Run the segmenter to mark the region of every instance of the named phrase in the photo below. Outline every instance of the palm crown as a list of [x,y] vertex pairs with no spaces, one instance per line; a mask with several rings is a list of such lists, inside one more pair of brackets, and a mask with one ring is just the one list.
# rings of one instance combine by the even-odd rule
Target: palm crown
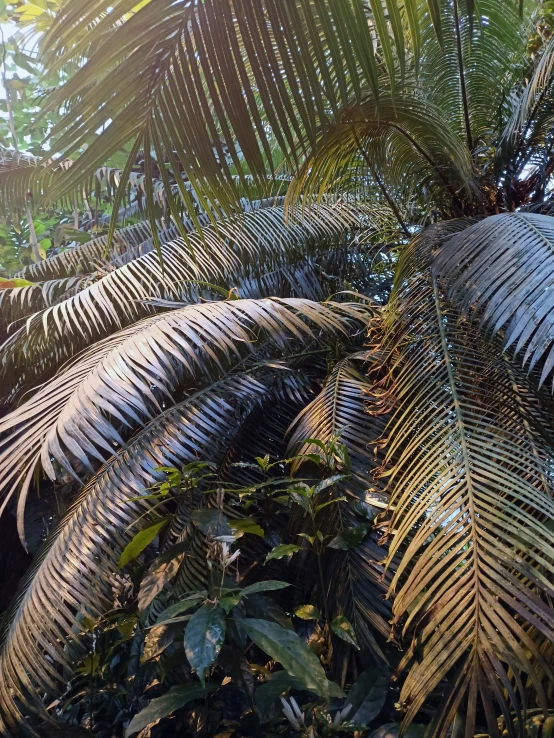
[[[552,223],[554,37],[548,3],[442,0],[322,0],[66,1],[40,40],[46,69],[78,68],[48,99],[49,110],[64,109],[50,136],[52,157],[38,164],[18,156],[0,174],[5,212],[22,210],[30,188],[36,203],[72,201],[86,192],[93,172],[124,150],[108,234],[22,269],[16,276],[30,283],[2,291],[4,415],[0,421],[0,503],[27,546],[30,513],[41,476],[64,481],[63,510],[6,617],[0,661],[1,730],[37,736],[39,720],[49,721],[44,694],[57,698],[84,641],[83,618],[97,618],[109,609],[121,555],[158,502],[144,492],[168,469],[207,459],[230,484],[254,484],[247,457],[297,455],[295,474],[339,438],[352,473],[319,490],[321,531],[362,531],[353,544],[324,550],[324,572],[314,572],[297,544],[288,571],[332,618],[345,617],[358,635],[353,644],[335,643],[332,668],[346,675],[355,645],[360,663],[392,664],[387,638],[400,648],[398,709],[405,728],[432,706],[431,735],[442,736],[462,726],[467,738],[483,727],[497,735],[499,716],[509,734],[523,734],[528,708],[546,716],[554,698],[554,587],[554,432],[551,395],[554,364],[554,227]],[[183,558],[141,608],[152,623],[165,605],[205,582],[210,572]],[[194,524],[190,507],[178,505],[160,539],[161,552],[186,541],[201,552],[209,534]],[[118,229],[118,214],[138,168],[144,181],[145,221]],[[285,525],[307,541],[306,508],[297,499]],[[259,499],[257,514],[269,514]]]

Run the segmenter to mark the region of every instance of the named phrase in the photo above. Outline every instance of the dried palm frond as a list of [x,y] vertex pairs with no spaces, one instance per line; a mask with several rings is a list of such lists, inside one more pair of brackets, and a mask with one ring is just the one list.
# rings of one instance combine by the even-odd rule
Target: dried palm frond
[[409,670],[399,695],[406,725],[410,723],[431,693],[438,689],[443,695],[433,725],[434,736],[445,736],[458,709],[466,719],[466,736],[474,733],[478,705],[482,705],[492,735],[496,730],[496,707],[507,719],[512,709],[519,719],[528,705],[526,681],[534,688],[540,708],[548,708],[545,686],[554,676],[542,653],[544,642],[554,642],[554,611],[552,607],[554,564],[554,538],[549,521],[554,517],[554,427],[548,401],[494,343],[486,342],[446,299],[434,277],[416,276],[405,284],[392,308],[395,313],[384,338],[392,369],[392,384],[383,399],[384,409],[394,409],[386,434],[385,476],[390,488],[389,559],[400,558],[392,583],[394,625],[400,640],[406,640],[407,649],[399,670]]

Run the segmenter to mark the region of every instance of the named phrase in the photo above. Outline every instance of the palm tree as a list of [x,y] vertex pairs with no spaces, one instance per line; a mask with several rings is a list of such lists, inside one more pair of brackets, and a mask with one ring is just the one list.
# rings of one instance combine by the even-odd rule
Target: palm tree
[[[49,71],[76,63],[77,71],[49,97],[48,106],[66,111],[51,133],[52,159],[37,166],[13,166],[0,173],[5,208],[20,209],[30,186],[36,201],[79,197],[93,172],[123,150],[127,153],[112,208],[117,215],[139,160],[142,166],[148,221],[118,230],[113,216],[108,234],[21,271],[34,284],[2,292],[3,331],[15,320],[4,343],[1,370],[5,389],[0,470],[3,510],[16,512],[19,535],[25,542],[30,498],[42,476],[87,483],[79,493],[68,483],[64,511],[8,613],[0,660],[1,730],[38,735],[26,716],[46,718],[44,694],[57,699],[82,641],[82,618],[99,616],[109,608],[121,554],[133,536],[132,526],[154,508],[144,490],[162,477],[161,468],[209,458],[224,475],[230,459],[272,453],[292,419],[289,455],[313,451],[338,435],[350,454],[353,475],[336,483],[343,495],[320,515],[325,530],[351,530],[366,514],[374,523],[353,546],[329,551],[315,588],[330,617],[343,613],[356,629],[363,661],[387,662],[386,636],[404,651],[395,675],[401,683],[398,705],[405,728],[431,704],[430,735],[443,738],[454,727],[468,738],[483,726],[497,736],[499,716],[510,735],[523,734],[528,708],[546,715],[554,699],[554,585],[554,431],[550,382],[554,367],[554,228],[552,224],[554,35],[548,4],[494,0],[405,0],[229,0],[132,2],[67,0],[41,42]],[[189,514],[181,509],[161,548],[188,531]],[[205,576],[184,562],[175,593]],[[347,671],[351,654],[342,645],[334,650],[336,671]],[[291,515],[291,531],[304,532],[302,514]],[[167,209],[162,221],[155,192],[162,188]]]

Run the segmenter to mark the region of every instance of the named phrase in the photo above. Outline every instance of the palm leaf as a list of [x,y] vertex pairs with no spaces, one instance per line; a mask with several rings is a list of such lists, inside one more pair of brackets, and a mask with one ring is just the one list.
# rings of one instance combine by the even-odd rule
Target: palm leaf
[[150,299],[197,301],[200,288],[198,282],[230,287],[239,280],[254,283],[265,271],[289,264],[293,256],[300,260],[312,249],[333,245],[350,228],[360,224],[360,208],[341,204],[334,206],[321,205],[298,221],[286,223],[282,207],[269,208],[246,214],[219,224],[217,229],[204,229],[202,237],[190,235],[188,244],[179,238],[162,246],[163,273],[157,255],[152,251],[115,270],[69,299],[28,318],[25,326],[8,338],[3,347],[3,372],[7,380],[18,378],[14,367],[23,359],[26,363],[41,362],[36,368],[42,375],[90,343],[151,313],[153,308],[146,302]]
[[442,696],[432,735],[444,737],[459,709],[466,719],[466,735],[474,735],[478,705],[483,707],[491,734],[496,732],[496,706],[507,720],[512,709],[520,720],[526,705],[525,674],[536,692],[539,707],[548,708],[543,681],[553,681],[554,675],[541,652],[545,642],[554,642],[554,615],[549,598],[553,595],[554,537],[549,526],[554,514],[552,468],[554,431],[548,401],[536,392],[526,377],[502,355],[498,345],[486,343],[444,297],[435,279],[417,276],[407,283],[394,306],[395,315],[385,339],[393,368],[391,389],[383,398],[384,409],[394,408],[387,432],[386,469],[391,499],[389,558],[401,556],[392,583],[394,624],[400,639],[409,639],[400,670],[409,669],[399,697],[407,726],[433,691],[439,688]]
[[275,379],[283,370],[265,370],[256,377],[240,374],[220,380],[163,412],[144,427],[120,454],[111,458],[85,488],[38,557],[6,620],[6,629],[0,654],[0,705],[4,721],[12,728],[33,736],[37,735],[25,717],[29,711],[45,716],[41,695],[45,692],[54,698],[63,690],[67,678],[59,667],[72,671],[68,658],[68,643],[73,644],[72,653],[83,654],[83,617],[96,618],[113,607],[113,585],[121,552],[136,532],[136,522],[153,508],[154,501],[137,499],[153,481],[164,476],[155,468],[162,466],[180,466],[200,458],[217,462],[256,404],[272,395],[282,385]]
[[504,119],[509,112],[509,98],[514,80],[518,81],[519,66],[526,50],[530,25],[528,15],[534,4],[527,8],[523,20],[518,14],[517,3],[505,3],[494,0],[479,0],[477,13],[473,17],[471,0],[457,0],[453,2],[439,1],[443,44],[438,46],[433,29],[427,23],[422,27],[419,84],[425,99],[441,112],[442,118],[451,130],[471,149],[491,140],[491,135],[497,128],[499,119]]
[[340,111],[337,123],[324,129],[312,156],[308,157],[288,192],[288,201],[293,202],[303,193],[320,197],[332,187],[344,192],[349,185],[349,177],[354,189],[358,189],[362,180],[373,182],[375,194],[381,200],[383,208],[390,207],[395,210],[400,206],[402,190],[406,190],[406,182],[411,181],[413,190],[429,187],[444,190],[450,199],[463,189],[472,190],[472,166],[468,151],[454,131],[446,124],[441,110],[409,93],[386,94],[383,90],[378,98],[367,98],[360,104],[351,104]]
[[[368,379],[356,366],[356,359],[366,359],[363,353],[345,359],[337,363],[322,391],[295,419],[287,454],[322,453],[318,447],[305,441],[311,437],[326,443],[338,434],[348,450],[352,467],[352,477],[340,484],[340,494],[347,497],[347,501],[334,504],[326,508],[320,522],[323,533],[333,536],[341,529],[355,527],[372,518],[388,503],[388,494],[384,493],[384,484],[375,484],[372,475],[380,460],[371,444],[383,434],[387,422],[385,418],[370,415],[367,408],[371,406],[370,393],[372,386]],[[377,534],[371,533],[358,546],[344,551],[327,549],[323,558],[324,582],[327,589],[324,596],[331,617],[344,614],[354,627],[365,658],[369,653],[374,660],[386,663],[386,658],[376,640],[374,631],[386,639],[389,634],[390,606],[384,599],[392,574],[386,573],[381,563],[387,552],[376,544]]]
[[504,331],[504,346],[513,348],[514,352],[523,354],[522,361],[532,369],[538,364],[541,369],[540,383],[544,382],[554,368],[554,346],[553,342],[554,310],[550,292],[554,283],[554,217],[525,213],[511,213],[489,217],[446,242],[437,256],[434,267],[440,280],[444,280],[452,300],[464,310],[476,316],[484,327],[491,332]]
[[[83,172],[99,167],[117,149],[132,140],[146,151],[152,146],[158,160],[167,157],[173,171],[184,170],[200,198],[210,202],[216,210],[230,206],[235,199],[230,162],[240,176],[244,172],[242,161],[260,182],[274,166],[266,121],[281,150],[294,162],[295,138],[314,139],[315,126],[365,85],[377,93],[377,58],[372,35],[376,32],[389,74],[394,80],[397,58],[403,60],[403,40],[396,3],[390,1],[394,40],[390,37],[381,2],[372,3],[369,11],[360,0],[277,3],[273,0],[256,3],[238,0],[234,4],[169,2],[148,3],[122,20],[130,8],[128,0],[119,0],[109,9],[104,1],[84,7],[81,0],[74,0],[62,8],[52,35],[44,41],[51,60],[58,55],[61,64],[82,51],[82,44],[72,48],[74,36],[87,26],[100,43],[91,50],[89,60],[51,100],[53,108],[68,100],[74,101],[67,118],[53,134],[56,138],[63,130],[63,151],[73,152],[109,119],[113,121],[69,171],[69,180],[81,179]],[[105,91],[103,102],[99,100],[99,90]]]
[[358,305],[326,303],[322,305],[307,300],[289,298],[282,300],[237,300],[193,305],[147,319],[95,345],[32,395],[30,399],[2,420],[0,432],[4,433],[0,466],[1,489],[8,491],[8,498],[21,485],[19,528],[23,537],[23,508],[34,470],[40,462],[50,478],[57,478],[51,458],[70,471],[73,467],[67,454],[92,471],[91,459],[103,460],[103,454],[112,452],[115,444],[124,444],[120,434],[158,413],[162,403],[175,396],[176,392],[194,388],[202,377],[218,376],[244,361],[255,347],[266,342],[276,350],[284,353],[298,340],[317,340],[318,335],[347,334],[351,322],[367,321],[368,309]]
[[[129,226],[116,229],[109,245],[107,235],[100,236],[86,243],[73,246],[45,260],[27,266],[16,275],[35,281],[60,279],[78,275],[90,270],[91,264],[98,263],[103,264],[107,262],[115,266],[119,266],[154,250],[151,225],[146,221]],[[182,218],[179,227],[175,223],[169,224],[160,221],[156,222],[157,239],[163,244],[178,238],[182,229],[191,234],[196,228],[198,223],[203,227],[210,225],[210,218],[204,213],[200,213],[195,216],[195,220]],[[240,207],[246,213],[281,204],[281,197],[252,200],[241,200]]]

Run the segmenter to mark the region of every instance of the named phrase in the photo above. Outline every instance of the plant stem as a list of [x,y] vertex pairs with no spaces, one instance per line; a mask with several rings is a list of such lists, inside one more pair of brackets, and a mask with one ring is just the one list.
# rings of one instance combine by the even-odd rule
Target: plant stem
[[457,55],[458,67],[462,100],[465,128],[468,147],[471,152],[473,149],[473,144],[470,121],[468,100],[463,61],[463,56],[458,7],[458,0],[454,0],[453,4],[456,33]]

